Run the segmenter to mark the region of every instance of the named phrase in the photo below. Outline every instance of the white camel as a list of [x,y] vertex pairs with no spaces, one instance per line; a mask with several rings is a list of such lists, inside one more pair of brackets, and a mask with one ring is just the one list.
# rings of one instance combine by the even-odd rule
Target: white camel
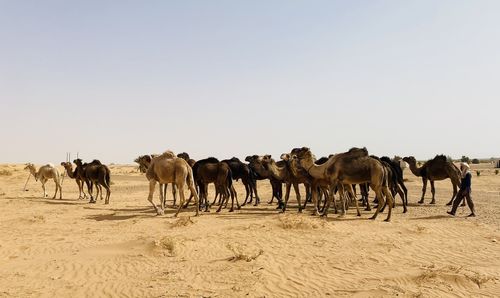
[[49,179],[53,179],[56,185],[55,195],[54,193],[53,199],[55,199],[59,189],[60,199],[62,199],[62,189],[60,181],[60,174],[57,168],[52,164],[47,164],[41,167],[37,170],[33,163],[27,163],[25,169],[27,169],[31,172],[29,173],[34,176],[36,181],[40,180],[41,181],[44,194],[44,198],[47,197],[46,189],[45,184]]

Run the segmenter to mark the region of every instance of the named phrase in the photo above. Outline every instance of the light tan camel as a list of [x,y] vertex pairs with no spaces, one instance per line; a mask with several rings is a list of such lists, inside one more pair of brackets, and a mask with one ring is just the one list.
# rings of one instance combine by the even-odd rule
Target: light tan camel
[[[321,165],[315,165],[312,153],[308,147],[292,149],[291,157],[298,159],[301,166],[313,177],[330,181],[330,197],[324,211],[323,215],[327,214],[331,199],[337,186],[342,191],[342,184],[357,184],[369,182],[371,188],[375,191],[378,202],[377,210],[371,218],[375,219],[384,205],[384,195],[389,206],[388,211],[388,215],[385,221],[390,221],[391,217],[393,204],[394,200],[388,188],[387,174],[383,165],[377,160],[369,156],[366,148],[353,148],[346,152],[331,156],[328,161]],[[316,192],[313,192],[313,200],[316,206]]]
[[78,174],[76,168],[73,172],[73,166],[71,162],[61,162],[61,164],[65,169],[69,178],[74,179],[75,179],[79,189],[79,195],[78,200],[82,199],[86,199],[87,196],[84,190],[84,182],[80,177]]
[[[143,155],[138,157],[133,161],[139,164],[139,169],[141,173],[146,173],[150,165],[153,158],[159,156],[156,154],[153,154],[149,155]],[[162,195],[163,195],[165,199],[163,201],[163,208],[166,208],[166,196],[168,185],[169,184],[159,184],[160,192],[161,190],[160,196],[160,200]],[[174,185],[172,185],[173,206],[175,209],[176,205],[176,189]]]
[[47,164],[41,167],[37,170],[33,163],[27,163],[25,169],[29,170],[30,174],[34,176],[36,181],[40,180],[41,181],[44,194],[44,198],[47,197],[46,189],[45,184],[49,179],[53,179],[56,185],[56,189],[53,198],[55,200],[58,190],[60,195],[60,199],[62,199],[62,188],[60,182],[60,174],[58,170],[55,166],[51,164]]
[[161,204],[161,208],[158,208],[153,201],[153,196],[155,189],[156,183],[164,184],[173,183],[179,191],[180,196],[180,200],[178,208],[174,216],[177,216],[185,202],[184,187],[186,184],[194,197],[196,205],[196,217],[199,213],[199,198],[195,188],[192,169],[184,159],[176,157],[172,151],[167,151],[162,154],[152,159],[151,163],[146,172],[146,178],[149,180],[150,184],[148,199],[155,209],[158,215],[162,215],[164,212],[164,202],[165,198],[160,190]]

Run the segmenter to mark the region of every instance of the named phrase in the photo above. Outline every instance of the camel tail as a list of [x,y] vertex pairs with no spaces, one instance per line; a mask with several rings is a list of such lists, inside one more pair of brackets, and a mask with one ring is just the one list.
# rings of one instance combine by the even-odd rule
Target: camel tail
[[191,167],[188,167],[188,174],[186,178],[188,186],[189,186],[193,185],[192,186],[196,187],[196,185],[194,181],[193,171]]
[[105,181],[108,187],[110,187],[110,173],[111,172],[107,171],[106,170]]
[[227,177],[227,181],[229,189],[231,186],[232,188],[233,180],[232,171],[229,169]]

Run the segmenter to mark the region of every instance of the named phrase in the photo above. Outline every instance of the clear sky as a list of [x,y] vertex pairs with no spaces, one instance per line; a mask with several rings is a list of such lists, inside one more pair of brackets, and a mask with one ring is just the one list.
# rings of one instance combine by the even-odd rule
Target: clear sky
[[0,162],[61,162],[68,151],[85,159],[98,158],[105,162],[132,163],[136,155],[171,150],[188,152],[196,159],[211,156],[225,158],[267,153],[276,157],[294,147],[309,146],[317,156],[344,151],[353,146],[366,146],[371,153],[379,155],[414,155],[422,160],[441,153],[453,156],[488,157],[500,155],[500,1],[433,1],[200,1],[14,1],[0,0]]

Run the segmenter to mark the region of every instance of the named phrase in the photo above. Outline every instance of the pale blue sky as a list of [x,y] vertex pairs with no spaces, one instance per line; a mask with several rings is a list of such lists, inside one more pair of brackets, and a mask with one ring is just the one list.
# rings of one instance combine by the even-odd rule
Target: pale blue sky
[[221,158],[269,153],[276,156],[298,146],[309,146],[317,156],[343,151],[353,146],[366,146],[371,153],[379,155],[413,155],[422,159],[441,153],[454,156],[487,157],[500,155],[500,1],[175,1],[0,1],[0,137],[0,162],[58,162],[65,159],[65,151],[78,152],[85,159],[99,158],[106,162],[131,163],[136,155],[170,150],[188,152],[197,159],[212,155]]

